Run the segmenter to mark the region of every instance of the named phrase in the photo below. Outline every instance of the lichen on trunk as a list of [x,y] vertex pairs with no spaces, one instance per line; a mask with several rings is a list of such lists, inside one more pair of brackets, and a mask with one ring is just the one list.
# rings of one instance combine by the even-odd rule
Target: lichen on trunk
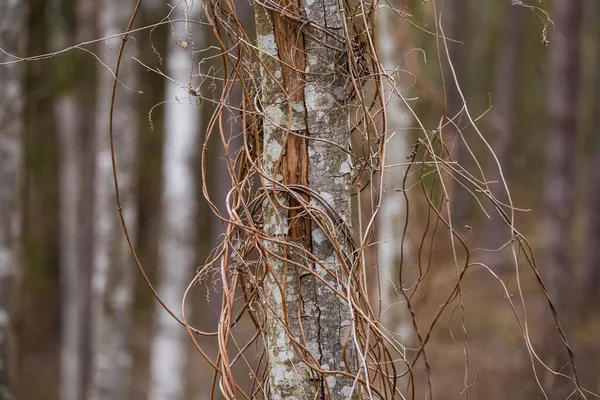
[[348,230],[351,220],[350,194],[352,165],[345,150],[350,136],[345,88],[346,79],[338,66],[344,55],[345,45],[339,3],[333,0],[315,1],[282,0],[276,3],[255,3],[255,12],[258,46],[261,53],[261,99],[263,110],[263,165],[266,176],[263,181],[268,193],[263,203],[264,231],[269,238],[264,244],[266,265],[269,269],[265,285],[267,317],[266,332],[269,359],[270,399],[353,398],[352,379],[338,374],[318,373],[322,370],[351,372],[355,370],[355,358],[349,330],[351,320],[349,304],[340,294],[345,294],[345,282],[348,276]]

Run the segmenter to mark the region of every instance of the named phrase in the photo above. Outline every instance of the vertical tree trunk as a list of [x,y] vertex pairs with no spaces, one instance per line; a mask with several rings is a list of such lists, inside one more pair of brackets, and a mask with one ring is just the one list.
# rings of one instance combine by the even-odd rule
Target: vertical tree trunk
[[[445,29],[446,38],[461,41],[463,43],[449,42],[448,47],[461,91],[466,95],[465,90],[470,83],[465,72],[468,53],[465,43],[469,32],[469,25],[467,16],[469,11],[469,2],[465,0],[449,0],[444,7],[444,14],[448,16],[448,29]],[[461,232],[464,225],[467,221],[469,212],[470,195],[458,182],[452,181],[450,185],[451,189],[451,213],[453,228]],[[448,117],[453,118],[462,110],[463,103],[451,74],[445,73],[446,94]],[[454,158],[462,168],[468,168],[471,164],[470,156],[457,130],[452,125],[449,130],[451,135],[456,135],[453,144]],[[455,123],[460,126],[461,118],[456,118]]]
[[[0,65],[0,149],[0,399],[12,399],[14,395],[10,379],[14,377],[13,364],[15,345],[13,331],[13,309],[15,282],[20,262],[18,249],[21,222],[19,200],[20,196],[22,165],[21,148],[23,98],[22,81],[22,64]],[[16,1],[0,2],[0,47],[3,51],[13,55],[20,55],[24,38],[22,36],[25,31],[25,11],[22,4]],[[0,62],[10,62],[11,58],[5,55],[0,55]]]
[[[195,235],[196,193],[193,162],[197,154],[197,145],[200,129],[200,109],[194,97],[185,89],[191,82],[193,40],[191,36],[191,27],[189,23],[177,22],[169,32],[167,63],[167,75],[184,87],[168,82],[166,90],[167,101],[165,119],[165,131],[162,212],[163,223],[161,233],[158,268],[159,276],[158,292],[167,306],[176,313],[180,313],[182,300],[185,288],[192,278],[195,258]],[[157,306],[155,318],[155,331],[152,346],[149,398],[153,400],[171,399],[175,400],[183,398],[186,354],[184,348],[186,333],[161,306]],[[188,19],[198,18],[199,4],[194,4],[195,9],[187,10]],[[183,18],[183,13],[177,13],[176,18]]]
[[[324,139],[345,148],[349,142],[348,112],[346,108],[345,80],[339,71],[342,54],[336,50],[346,45],[308,24],[303,25],[255,3],[255,14],[258,45],[265,66],[261,66],[263,119],[263,165],[273,181],[264,181],[273,202],[279,201],[294,207],[307,200],[307,192],[297,191],[294,196],[287,195],[280,184],[308,186],[316,196],[311,196],[309,204],[324,211],[335,223],[350,226],[351,220],[350,187],[352,166],[348,156],[338,148],[318,139]],[[277,257],[267,256],[266,261],[271,273],[266,276],[265,291],[268,305],[266,333],[269,359],[270,399],[326,398],[341,399],[354,398],[351,379],[337,375],[318,376],[299,359],[298,354],[320,369],[354,371],[353,339],[349,336],[350,318],[349,305],[310,273]],[[339,236],[328,227],[326,234],[313,218],[312,223],[296,209],[274,208],[265,203],[264,232],[271,238],[292,242],[310,252],[322,262],[313,265],[302,252],[267,241],[264,247],[275,254],[306,266],[325,279],[334,287],[343,291],[340,280],[347,279],[347,274],[327,235]],[[332,0],[309,2],[287,0],[279,3],[288,13],[305,16],[309,21],[339,35],[344,36],[339,2]],[[307,349],[291,344],[290,335]],[[342,254],[348,254],[342,238]],[[337,215],[332,215],[326,208],[331,207]]]
[[[129,344],[131,321],[131,309],[136,271],[122,229],[115,198],[109,136],[109,114],[113,76],[103,69],[99,84],[100,92],[97,116],[97,177],[95,187],[96,204],[95,249],[92,289],[93,347],[91,382],[88,398],[93,399],[121,400],[128,398],[128,388],[132,356]],[[118,173],[121,201],[130,236],[135,237],[136,227],[137,204],[135,199],[137,134],[138,128],[137,115],[135,63],[131,58],[135,54],[134,43],[127,43],[121,63],[119,79],[127,88],[118,85],[113,116],[113,134]],[[125,30],[134,2],[130,1],[104,0],[101,5],[100,25],[103,36],[114,35]],[[118,51],[122,40],[120,36],[103,41],[99,56],[111,69],[116,67]]]
[[[76,400],[82,397],[83,392],[82,383],[82,355],[83,339],[79,324],[83,317],[79,256],[80,236],[78,221],[78,210],[80,194],[81,172],[80,168],[79,139],[76,126],[77,112],[76,96],[72,93],[62,94],[54,104],[60,148],[60,186],[59,190],[60,202],[60,276],[61,311],[61,365],[60,396],[61,400]],[[74,38],[70,38],[66,30],[67,21],[62,20],[62,25],[54,34],[54,49],[63,48]],[[60,0],[53,2],[52,16],[56,17],[62,12]]]
[[[380,212],[378,216],[379,236],[378,257],[381,289],[382,319],[385,327],[400,335],[405,346],[409,344],[414,334],[409,312],[403,299],[398,295],[400,270],[402,265],[402,285],[411,281],[408,258],[410,250],[408,238],[403,238],[407,212],[404,194],[393,189],[401,188],[407,168],[396,166],[385,170],[383,199]],[[397,14],[389,7],[381,8],[378,23],[378,40],[381,61],[386,71],[395,81],[393,87],[387,80],[385,98],[390,100],[387,104],[387,120],[385,166],[396,165],[408,162],[406,157],[410,152],[410,145],[408,141],[408,128],[412,121],[412,117],[401,98],[391,92],[394,90],[403,93],[402,74],[399,70],[405,67],[398,64],[403,60],[400,44],[402,40],[400,36],[404,24],[397,24]]]
[[[93,59],[73,59],[68,66],[76,69],[73,78],[77,84],[77,89],[63,95],[55,104],[55,110],[59,132],[61,165],[60,199],[61,237],[60,251],[61,301],[61,399],[66,400],[78,400],[84,396],[88,372],[90,352],[90,320],[89,315],[91,295],[90,291],[93,237],[92,226],[94,204],[93,187],[95,170],[94,115],[95,78]],[[67,6],[59,0],[55,0],[53,17],[60,27],[54,41],[55,49],[61,49],[75,41],[89,40],[96,37],[95,0],[78,0],[75,10],[75,21],[70,21],[62,18]],[[69,35],[72,23],[76,24],[75,35]]]
[[[514,139],[514,129],[516,113],[517,90],[519,86],[519,55],[523,29],[523,15],[526,10],[521,7],[507,3],[505,6],[507,10],[504,27],[504,32],[498,55],[498,63],[495,81],[495,90],[492,94],[492,98],[494,134],[491,144],[504,171],[510,167],[510,155]],[[497,249],[510,239],[510,233],[508,229],[499,229],[502,223],[498,214],[493,210],[490,219],[486,221],[485,237],[483,247],[490,249]],[[500,181],[499,167],[490,161],[488,180],[497,182],[490,185],[490,189],[496,198],[501,202],[508,204],[507,198],[503,185]],[[504,260],[503,253],[490,252],[485,254],[484,261],[491,266],[503,265]]]
[[[573,243],[570,236],[571,225],[573,214],[573,202],[575,186],[575,161],[577,134],[577,106],[579,78],[579,51],[581,12],[581,1],[557,0],[554,4],[552,15],[555,23],[555,30],[550,42],[547,79],[547,113],[548,121],[546,145],[546,162],[544,194],[544,211],[542,225],[542,259],[541,269],[546,279],[550,295],[556,306],[564,329],[569,328],[573,304],[575,271],[573,255]],[[549,324],[546,336],[546,349],[554,360],[552,364],[555,368],[560,368],[565,360],[558,350],[555,325],[552,320]]]
[[60,98],[55,104],[55,110],[59,135],[61,156],[60,175],[60,225],[61,231],[60,238],[61,242],[60,246],[61,304],[61,400],[78,400],[82,394],[82,361],[80,357],[82,353],[82,337],[79,324],[83,316],[81,297],[80,272],[78,260],[79,240],[77,213],[80,192],[78,186],[80,181],[79,158],[78,149],[76,145],[76,130],[74,124],[76,110],[75,97],[71,94]]
[[[595,113],[594,128],[596,144],[594,157],[587,182],[589,191],[587,209],[587,231],[583,257],[583,270],[584,282],[586,290],[585,296],[586,308],[596,309],[600,301],[600,294],[598,289],[600,285],[600,245],[600,51],[596,52],[596,77],[595,104]],[[593,11],[596,18],[600,18],[600,5],[595,2]],[[596,32],[597,42],[600,43],[600,28],[596,25]]]
[[[22,281],[19,285],[18,317],[18,366],[17,395],[21,398],[35,398],[39,389],[51,399],[57,399],[60,368],[60,346],[56,345],[59,339],[60,329],[59,317],[61,308],[59,273],[60,264],[59,249],[60,232],[59,191],[59,143],[53,106],[58,98],[55,88],[55,81],[48,79],[48,70],[53,71],[58,62],[58,56],[51,63],[35,62],[24,64],[25,78],[23,83],[24,97],[23,140],[23,183],[22,208]],[[26,54],[44,54],[54,50],[50,45],[51,35],[57,27],[48,16],[50,5],[47,0],[31,0],[19,3],[19,9],[25,8],[27,12],[26,34],[27,46]],[[39,332],[44,332],[44,343],[56,344],[46,347],[48,351],[40,354],[39,345]]]

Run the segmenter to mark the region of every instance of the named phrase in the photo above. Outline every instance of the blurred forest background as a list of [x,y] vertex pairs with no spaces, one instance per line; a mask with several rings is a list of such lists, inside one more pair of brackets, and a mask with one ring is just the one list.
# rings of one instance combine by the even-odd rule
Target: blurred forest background
[[[128,249],[114,201],[108,139],[108,117],[112,77],[103,63],[114,69],[119,42],[135,4],[133,0],[0,0],[0,129],[0,353],[0,387],[9,381],[15,399],[207,399],[213,372],[195,351],[185,332],[157,304]],[[596,0],[530,0],[534,8],[519,7],[506,0],[438,0],[444,30],[459,81],[472,113],[499,157],[517,211],[517,229],[529,239],[579,366],[584,387],[600,393],[600,320],[598,286],[600,282],[600,2]],[[163,21],[172,9],[165,1],[145,0],[134,28],[156,26],[134,32],[125,53],[117,94],[114,131],[124,213],[141,264],[167,305],[178,311],[185,288],[217,242],[224,229],[202,193],[208,191],[215,206],[222,210],[231,183],[222,154],[203,142],[210,116],[219,100],[220,81],[212,78],[221,68],[208,27],[194,27],[193,34]],[[473,398],[504,399],[540,398],[520,332],[501,288],[490,274],[482,272],[467,276],[464,302],[468,319]],[[396,6],[410,12],[404,23],[393,25],[378,41],[389,40],[414,79],[406,85],[420,119],[433,130],[444,107],[461,108],[457,93],[450,90],[444,99],[432,30],[432,1],[408,0]],[[474,251],[473,258],[488,264],[513,294],[519,284],[528,296],[528,325],[533,345],[548,364],[562,351],[543,325],[551,317],[530,271],[518,282],[507,252]],[[431,362],[436,399],[462,398],[464,357],[454,343],[448,326],[459,324],[447,310],[432,338]],[[457,188],[452,198],[453,221],[472,249],[500,248],[506,240],[468,191]],[[446,241],[435,242],[429,280],[414,306],[426,325],[444,297],[456,271],[436,267],[452,256]],[[188,317],[198,329],[214,330],[220,309],[220,294],[210,284],[193,295]],[[236,1],[239,15],[250,28],[253,23],[252,2]],[[228,121],[233,147],[240,144],[240,122],[233,111]],[[202,95],[194,97],[160,73],[181,82],[202,85]],[[463,147],[453,149],[460,164],[471,169],[473,161]],[[200,153],[206,152],[207,181],[200,180]],[[424,218],[426,207],[411,207],[411,218]],[[11,55],[28,56],[53,55],[15,63]],[[410,138],[400,152],[403,160],[412,143]],[[6,349],[8,327],[15,343]],[[541,374],[548,389],[554,377]],[[60,51],[81,42],[89,42],[77,49]],[[465,141],[477,132],[464,130]],[[419,243],[415,240],[409,253],[416,253]],[[545,9],[555,24],[546,22]]]

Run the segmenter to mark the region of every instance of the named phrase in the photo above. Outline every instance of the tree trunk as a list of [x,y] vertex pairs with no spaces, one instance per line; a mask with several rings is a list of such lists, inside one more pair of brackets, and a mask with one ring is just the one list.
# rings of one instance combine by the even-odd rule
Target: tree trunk
[[79,158],[76,143],[76,131],[74,122],[76,110],[75,97],[71,94],[60,98],[55,104],[55,111],[57,118],[58,135],[61,144],[60,187],[60,219],[61,289],[61,400],[76,400],[82,397],[82,362],[81,358],[82,350],[82,337],[79,324],[83,316],[80,281],[80,266],[78,262],[79,238],[77,215],[77,210],[80,192],[78,186],[80,181]]
[[[586,308],[597,309],[596,305],[600,302],[600,296],[598,288],[600,287],[600,248],[600,51],[596,51],[596,72],[595,109],[595,113],[594,128],[596,144],[594,157],[587,182],[589,192],[587,210],[587,231],[583,257],[583,268],[584,284],[586,288],[586,293],[585,300]],[[593,6],[595,7],[594,14],[596,18],[600,18],[600,5],[594,2]],[[600,44],[600,28],[596,25],[596,29],[598,41]]]
[[[100,92],[97,116],[97,168],[95,189],[96,203],[96,218],[94,268],[92,282],[92,317],[93,321],[92,338],[92,363],[91,381],[88,399],[127,400],[132,356],[129,344],[131,321],[131,311],[136,270],[123,233],[115,199],[113,176],[109,138],[109,114],[113,76],[103,69],[99,84]],[[131,57],[135,55],[133,42],[127,44],[122,58],[119,79],[127,88],[118,85],[113,116],[113,133],[121,202],[130,235],[135,238],[137,207],[135,196],[136,180],[136,156],[138,127],[137,116],[135,64]],[[100,18],[101,31],[104,37],[122,32],[126,27],[134,2],[130,1],[103,0]],[[122,41],[120,36],[103,41],[99,54],[102,60],[114,70],[116,66],[118,51]]]
[[[469,2],[465,0],[449,0],[444,8],[444,15],[448,15],[448,28],[444,30],[447,38],[460,41],[463,43],[452,42],[448,43],[449,52],[461,91],[466,96],[466,88],[470,87],[468,76],[465,72],[467,63],[465,62],[468,55],[468,50],[466,46],[470,25],[465,17],[469,11]],[[459,232],[463,232],[463,228],[468,220],[471,201],[470,193],[457,182],[452,180],[449,185],[451,189],[451,216],[453,224],[453,228]],[[461,112],[463,103],[451,73],[444,72],[445,76],[446,98],[449,118],[453,118]],[[452,151],[454,149],[453,159],[457,161],[460,167],[467,169],[472,165],[472,161],[459,132],[452,124],[449,128],[450,135],[455,135]],[[460,128],[462,119],[459,117],[454,120]]]
[[[73,78],[77,85],[77,89],[63,95],[55,104],[59,134],[61,167],[60,176],[60,204],[61,231],[60,235],[61,317],[61,399],[66,400],[78,400],[84,396],[89,369],[90,347],[90,321],[89,314],[91,297],[90,288],[92,263],[93,231],[93,211],[94,207],[93,186],[95,172],[94,113],[95,78],[93,59],[72,59],[69,68],[76,68]],[[89,0],[81,0],[77,2],[75,13],[75,21],[64,20],[65,5],[59,0],[55,0],[53,17],[60,27],[54,40],[55,49],[61,49],[75,41],[89,40],[96,37],[95,1]],[[69,35],[72,23],[76,24],[75,35]]]
[[[302,26],[277,12],[270,11],[255,2],[255,14],[258,46],[261,51],[263,126],[263,165],[271,180],[263,180],[273,204],[280,202],[295,207],[307,201],[307,192],[295,191],[293,196],[282,189],[282,185],[308,186],[311,190],[310,205],[321,210],[339,225],[351,226],[350,186],[352,165],[348,155],[323,139],[346,148],[349,142],[348,111],[346,107],[345,80],[339,71],[342,54],[334,48],[344,48],[344,44],[309,24]],[[300,358],[321,369],[354,372],[353,342],[349,335],[350,319],[349,305],[314,276],[319,275],[335,288],[343,291],[341,279],[347,279],[347,260],[340,260],[339,254],[333,250],[328,234],[339,240],[343,256],[348,254],[344,239],[329,226],[325,232],[316,222],[324,218],[309,219],[296,210],[278,206],[274,209],[266,201],[264,213],[264,233],[271,238],[291,242],[302,247],[303,251],[265,241],[265,248],[273,253],[265,257],[269,271],[264,286],[268,306],[266,330],[271,399],[314,398],[353,399],[352,379],[338,375],[314,374]],[[287,0],[279,3],[287,12],[300,17],[300,13],[311,22],[343,37],[342,20],[338,1],[326,0],[305,3]],[[306,258],[307,251],[321,261],[314,264]],[[305,265],[312,273],[278,257]],[[294,345],[290,336],[304,347]],[[328,206],[336,211],[332,216]]]
[[[576,276],[573,255],[573,243],[570,236],[571,224],[573,217],[573,202],[575,186],[575,160],[577,136],[577,122],[579,71],[579,51],[581,12],[581,0],[556,0],[552,14],[555,24],[555,31],[550,43],[547,79],[547,105],[548,121],[546,145],[546,162],[544,194],[544,211],[542,225],[542,255],[541,271],[546,280],[550,295],[557,309],[563,328],[568,331],[573,310],[574,282]],[[567,361],[557,345],[556,327],[553,321],[549,319],[545,341],[546,350],[553,359],[550,365],[559,368]]]
[[[60,367],[59,347],[60,325],[59,317],[61,309],[59,268],[60,264],[59,247],[60,239],[58,130],[53,107],[58,97],[55,89],[56,81],[48,79],[49,66],[52,72],[59,62],[59,57],[55,57],[50,63],[38,62],[24,63],[25,77],[23,84],[24,97],[23,140],[23,180],[22,207],[22,280],[19,284],[18,314],[14,315],[18,331],[18,376],[16,393],[19,398],[36,398],[40,390],[49,400],[58,398]],[[20,33],[28,42],[25,54],[44,54],[54,50],[50,45],[51,35],[57,28],[48,14],[50,6],[48,0],[30,0],[18,4],[28,10],[26,30],[28,34]],[[46,347],[47,351],[40,353],[40,332],[44,332],[44,343],[52,344]]]
[[378,261],[380,272],[382,320],[384,326],[400,336],[404,345],[408,346],[414,335],[410,313],[403,298],[398,294],[402,285],[409,283],[416,277],[409,270],[410,245],[408,237],[403,237],[407,213],[407,205],[404,193],[394,189],[402,189],[406,168],[397,165],[408,162],[407,157],[411,150],[408,128],[412,122],[412,117],[402,100],[393,90],[403,94],[402,74],[399,70],[406,67],[399,65],[403,58],[401,48],[403,24],[397,24],[397,15],[389,6],[380,10],[378,22],[378,42],[380,46],[379,56],[384,67],[394,80],[394,87],[388,81],[384,82],[386,86],[385,98],[389,100],[387,104],[387,121],[385,162],[384,189],[378,221],[379,231]]
[[[15,395],[10,381],[14,376],[13,366],[15,342],[13,328],[13,305],[19,264],[20,210],[19,202],[21,186],[22,159],[21,155],[23,94],[22,85],[22,64],[0,66],[0,137],[0,399],[12,399]],[[9,54],[16,55],[22,54],[23,34],[25,30],[25,11],[18,1],[0,2],[0,48]],[[11,58],[5,55],[0,55],[0,62],[10,62]]]
[[[517,90],[519,86],[519,58],[523,29],[523,16],[526,10],[521,7],[507,3],[505,6],[507,10],[503,36],[498,54],[498,63],[495,81],[495,90],[492,94],[492,119],[494,138],[490,141],[503,170],[507,171],[510,166],[510,156],[514,139],[514,130],[516,115]],[[508,228],[504,229],[500,228],[503,223],[496,211],[492,210],[490,219],[486,220],[485,237],[483,241],[483,247],[489,249],[497,249],[510,240],[510,232]],[[491,191],[499,201],[508,205],[508,201],[497,165],[491,162],[489,164],[487,180],[497,182],[490,185]],[[484,262],[491,267],[503,265],[506,260],[504,252],[488,252],[484,254]]]
[[[200,129],[200,110],[195,98],[190,96],[187,88],[191,81],[193,43],[190,24],[179,22],[173,24],[173,31],[169,30],[169,36],[167,52],[167,75],[180,84],[183,88],[171,82],[167,82],[166,95],[168,101],[165,113],[165,131],[162,210],[163,218],[160,243],[158,268],[159,280],[158,292],[167,306],[177,314],[180,314],[182,300],[185,289],[193,277],[195,257],[195,233],[196,193],[193,163],[197,154],[197,145]],[[159,305],[155,315],[155,331],[152,346],[149,398],[154,400],[171,399],[183,399],[186,353],[184,348],[186,331]],[[197,18],[199,6],[195,4],[192,10],[187,10],[188,19]],[[183,18],[183,14],[178,13],[177,18]]]

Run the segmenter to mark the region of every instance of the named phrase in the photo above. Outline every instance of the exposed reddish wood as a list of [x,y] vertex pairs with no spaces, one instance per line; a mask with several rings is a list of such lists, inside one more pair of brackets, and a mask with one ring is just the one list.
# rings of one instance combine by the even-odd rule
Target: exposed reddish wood
[[[272,12],[274,34],[280,60],[284,88],[288,103],[297,106],[301,104],[304,110],[304,94],[306,59],[304,48],[304,36],[298,23],[291,20],[279,12]],[[303,137],[308,135],[308,131],[305,129],[288,131],[285,141],[285,149],[282,162],[284,185],[299,185],[308,186],[308,151],[307,140]],[[289,224],[289,238],[298,239],[308,247],[310,243],[310,222],[307,216],[298,215],[299,203],[291,197],[290,201]],[[278,5],[289,13],[299,16],[300,4],[298,0],[282,0]],[[292,111],[293,118],[304,117],[304,112]],[[308,196],[303,194],[304,201],[308,201]]]

